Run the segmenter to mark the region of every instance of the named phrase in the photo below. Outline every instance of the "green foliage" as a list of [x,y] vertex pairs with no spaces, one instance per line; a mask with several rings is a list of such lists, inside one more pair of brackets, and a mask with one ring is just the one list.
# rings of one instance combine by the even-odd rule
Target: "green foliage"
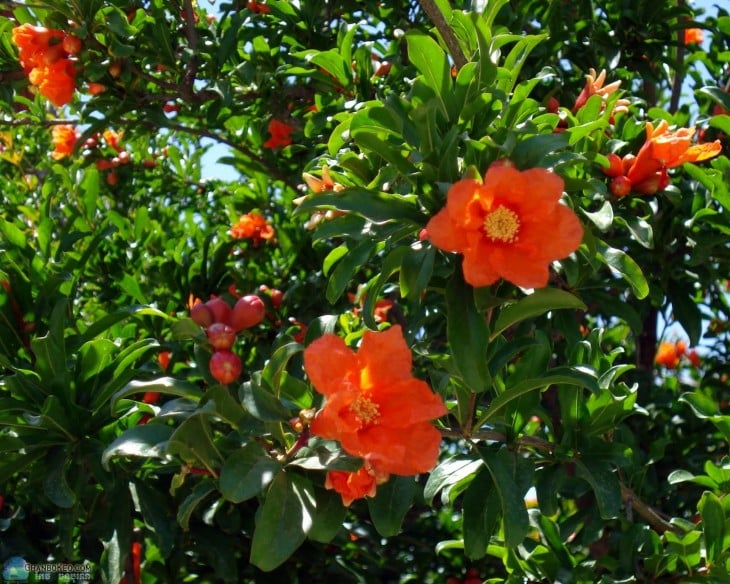
[[[87,561],[97,582],[592,582],[727,581],[730,577],[730,396],[728,391],[730,235],[728,62],[730,17],[722,6],[711,14],[680,4],[613,1],[331,2],[318,0],[217,3],[167,2],[48,0],[0,9],[0,394],[0,563],[17,556],[34,563]],[[367,471],[369,463],[309,430],[325,400],[306,377],[303,350],[332,332],[354,349],[365,332],[398,324],[412,350],[413,372],[443,398],[449,412],[435,423],[443,439],[437,464],[428,475],[381,477],[375,490],[345,506],[328,473]],[[425,229],[459,179],[481,180],[494,164],[548,169],[564,182],[561,204],[576,212],[585,233],[577,250],[551,263],[548,287],[524,290],[504,279],[476,289],[465,281],[461,256],[436,247]],[[646,122],[696,129],[694,140],[722,145],[719,155],[671,165],[655,194],[617,193],[610,177],[612,155],[636,155],[646,140]],[[10,31],[24,23],[59,29],[80,38],[73,101],[57,108],[31,83]],[[224,384],[210,363],[219,348],[192,311],[196,301],[219,297],[232,306],[246,294],[257,294],[266,306],[263,321],[238,332],[232,351],[243,364],[240,378]],[[73,124],[79,135],[69,153],[60,156],[51,129]],[[684,44],[684,28],[702,27],[704,44]],[[602,88],[586,82],[589,69],[609,71]],[[271,228],[241,235],[254,215]],[[287,127],[288,139],[277,137],[272,120]]]

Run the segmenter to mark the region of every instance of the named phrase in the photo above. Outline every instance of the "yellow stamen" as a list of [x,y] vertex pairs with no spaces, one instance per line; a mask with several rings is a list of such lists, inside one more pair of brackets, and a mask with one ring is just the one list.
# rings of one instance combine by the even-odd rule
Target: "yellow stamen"
[[360,395],[350,404],[350,410],[363,425],[367,425],[372,423],[379,418],[380,414],[379,409],[379,405],[370,400],[367,396]]
[[518,240],[518,233],[520,225],[519,215],[501,204],[496,209],[488,213],[484,219],[484,230],[487,236],[493,240],[498,240],[507,243],[512,243]]

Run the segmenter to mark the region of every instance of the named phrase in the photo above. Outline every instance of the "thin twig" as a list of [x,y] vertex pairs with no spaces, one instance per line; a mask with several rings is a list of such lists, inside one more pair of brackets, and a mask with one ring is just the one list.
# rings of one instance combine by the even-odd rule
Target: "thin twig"
[[[675,72],[672,84],[672,90],[669,107],[669,111],[672,115],[678,110],[682,87],[684,79],[684,67],[685,49],[684,38],[685,28],[683,27],[677,29],[677,41],[676,64]],[[677,5],[680,9],[684,7],[684,0],[677,0]]]
[[676,533],[684,533],[679,527],[668,522],[652,507],[641,501],[631,488],[621,483],[621,494],[623,502],[630,504],[633,510],[645,520],[654,529],[661,534],[668,530]]
[[461,69],[468,61],[461,48],[451,27],[436,4],[433,0],[418,0],[421,7],[436,27],[444,41],[453,59],[457,69]]

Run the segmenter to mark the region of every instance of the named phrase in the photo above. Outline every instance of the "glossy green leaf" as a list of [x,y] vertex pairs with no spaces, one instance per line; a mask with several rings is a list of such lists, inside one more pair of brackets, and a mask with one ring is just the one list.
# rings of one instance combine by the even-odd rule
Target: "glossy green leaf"
[[374,250],[376,245],[372,240],[365,239],[349,250],[347,254],[342,257],[332,271],[328,281],[325,296],[329,302],[334,304],[344,292],[355,274],[370,257]]
[[448,101],[451,94],[451,85],[450,66],[446,55],[441,47],[430,37],[418,31],[411,31],[406,36],[409,58],[420,72],[425,83],[434,93],[444,116],[448,118],[449,112]]
[[296,209],[295,214],[310,212],[316,209],[333,209],[348,212],[356,213],[373,222],[379,224],[395,221],[403,221],[412,223],[416,226],[425,224],[425,218],[415,207],[415,198],[378,192],[357,188],[353,188],[337,193],[323,193],[309,197]]
[[529,519],[524,499],[525,494],[517,485],[522,482],[516,471],[519,467],[515,465],[514,453],[508,453],[505,449],[501,449],[496,452],[489,450],[481,450],[481,455],[491,477],[500,501],[502,514],[505,545],[511,548],[521,544],[529,531]]
[[702,529],[704,537],[706,554],[709,563],[714,563],[719,557],[724,550],[725,526],[726,521],[723,505],[718,496],[706,490],[702,495],[698,504],[698,509],[702,519]]
[[539,316],[553,310],[562,309],[585,310],[586,306],[581,300],[569,292],[555,288],[541,288],[514,303],[508,304],[500,309],[492,330],[491,339],[495,338],[507,328],[525,320]]
[[464,553],[470,560],[476,560],[483,557],[486,553],[492,536],[497,528],[499,519],[502,512],[502,508],[499,496],[491,475],[486,468],[482,468],[476,475],[464,493],[462,505],[464,544]]
[[109,468],[109,462],[111,458],[120,457],[164,458],[167,442],[175,429],[166,425],[154,423],[149,423],[144,425],[136,426],[127,430],[107,446],[102,455],[102,463],[105,468]]
[[347,508],[344,506],[340,495],[332,490],[315,489],[316,513],[312,526],[307,535],[310,540],[322,543],[330,543],[341,529],[347,513]]
[[255,496],[262,492],[272,481],[282,468],[281,464],[267,453],[259,443],[251,442],[236,450],[226,460],[222,467],[219,482],[219,488],[223,497],[234,503],[239,503]]
[[384,537],[396,536],[401,530],[402,523],[408,510],[411,506],[416,490],[416,483],[414,477],[408,476],[393,476],[384,484],[377,487],[376,497],[367,499],[370,516],[378,533]]
[[183,380],[170,377],[164,377],[147,381],[131,381],[111,397],[111,407],[113,412],[119,400],[136,395],[141,395],[147,392],[158,392],[167,395],[171,395],[186,398],[196,402],[202,397],[203,393],[197,385]]
[[202,414],[197,414],[189,417],[177,427],[169,438],[167,444],[167,454],[175,456],[198,469],[205,470],[212,470],[220,468],[222,462],[220,453],[215,444],[214,434],[209,422],[209,416]]
[[189,523],[193,513],[198,506],[210,495],[215,491],[215,483],[208,478],[204,478],[194,486],[192,490],[178,507],[177,520],[180,526],[186,531],[189,527]]
[[280,472],[275,478],[266,494],[262,507],[256,518],[256,525],[251,545],[250,560],[253,565],[266,572],[273,570],[287,560],[304,541],[313,523],[313,516],[315,512],[315,499],[312,486],[309,481],[293,473]]
[[637,299],[643,299],[649,294],[649,285],[640,267],[631,257],[621,250],[609,246],[604,242],[598,240],[596,246],[598,259],[607,265],[613,271],[621,275],[624,279],[631,287],[633,292]]
[[474,300],[473,288],[465,283],[458,272],[452,277],[447,286],[447,335],[453,358],[465,384],[473,391],[478,393],[486,390],[489,386],[489,375],[486,355],[489,338],[489,333],[485,316],[477,311]]
[[591,372],[571,367],[560,367],[549,370],[539,377],[522,380],[513,385],[509,386],[501,393],[493,399],[487,411],[480,420],[480,424],[486,423],[502,411],[508,404],[533,391],[546,389],[549,385],[568,385],[588,388],[597,394],[600,390],[595,377]]
[[609,463],[603,460],[585,457],[576,462],[576,476],[588,482],[593,490],[601,517],[605,519],[610,519],[618,517],[621,509],[621,490],[619,482]]

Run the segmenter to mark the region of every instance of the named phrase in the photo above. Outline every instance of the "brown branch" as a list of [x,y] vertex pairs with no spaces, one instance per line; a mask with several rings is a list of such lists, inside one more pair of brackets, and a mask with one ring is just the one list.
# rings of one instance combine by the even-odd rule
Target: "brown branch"
[[436,27],[445,43],[453,59],[457,69],[461,69],[468,61],[461,48],[451,27],[445,19],[439,8],[433,0],[418,0],[421,7]]
[[149,120],[132,120],[128,121],[123,119],[121,121],[128,124],[135,123],[158,129],[165,128],[201,137],[208,138],[214,141],[227,145],[265,168],[273,176],[295,190],[297,185],[289,183],[290,177],[282,172],[277,168],[242,144],[220,135],[215,134],[204,128],[196,128],[170,122],[162,126]]
[[195,13],[192,0],[184,0],[184,16],[186,23],[186,34],[191,56],[183,79],[182,94],[186,100],[191,101],[195,93],[194,88],[195,79],[197,75],[198,63],[197,56],[198,36],[195,27]]
[[[677,31],[676,67],[672,85],[672,89],[669,107],[669,111],[672,115],[677,111],[679,104],[684,77],[684,65],[685,51],[684,34],[686,29],[682,25]],[[684,0],[677,0],[677,5],[680,9],[684,7]]]
[[72,125],[81,123],[81,121],[77,119],[63,119],[55,118],[43,120],[37,120],[28,118],[18,119],[4,119],[0,118],[0,127],[6,127],[37,126],[51,126],[67,124]]
[[677,533],[684,533],[679,527],[668,522],[652,507],[641,501],[631,488],[621,483],[621,494],[623,502],[631,505],[632,509],[640,516],[656,531],[660,533],[667,531],[671,531]]

